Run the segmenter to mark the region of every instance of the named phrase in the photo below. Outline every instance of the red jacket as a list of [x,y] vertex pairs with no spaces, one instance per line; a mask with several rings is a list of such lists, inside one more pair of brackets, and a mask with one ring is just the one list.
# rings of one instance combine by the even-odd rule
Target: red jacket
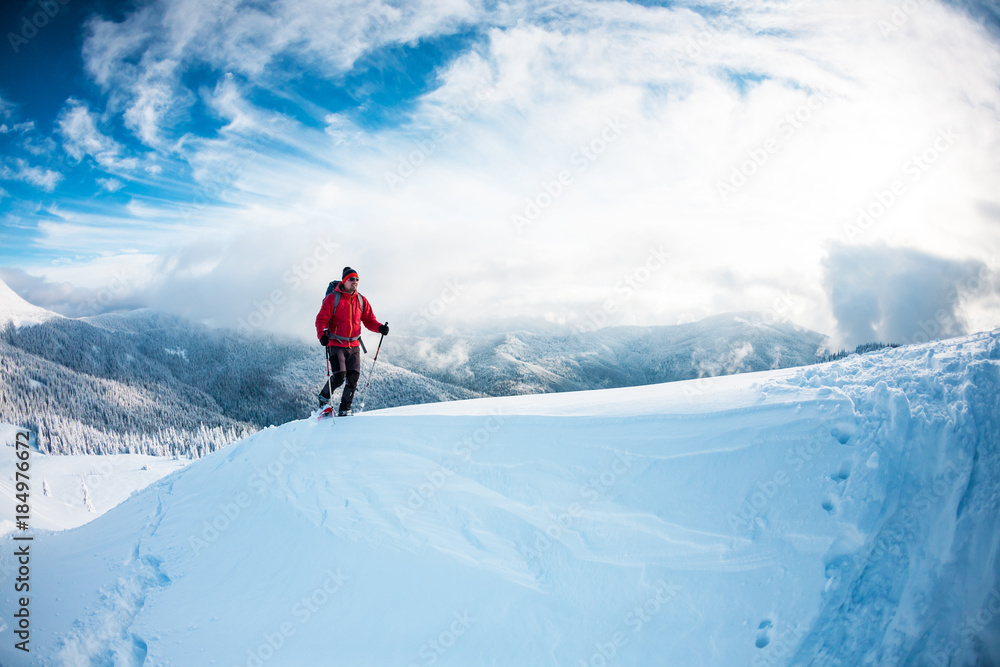
[[[369,302],[357,292],[349,294],[341,290],[339,284],[324,300],[315,321],[318,339],[322,337],[324,330],[328,328],[330,339],[327,346],[358,347],[362,322],[370,331],[377,332],[381,324],[375,317]],[[338,291],[340,296],[334,313],[334,306]]]

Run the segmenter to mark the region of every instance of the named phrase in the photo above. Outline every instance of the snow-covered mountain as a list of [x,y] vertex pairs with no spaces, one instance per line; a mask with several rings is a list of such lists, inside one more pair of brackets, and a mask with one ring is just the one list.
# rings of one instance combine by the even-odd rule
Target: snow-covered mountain
[[[265,426],[283,423],[307,415],[315,405],[315,393],[326,376],[322,350],[318,345],[208,327],[150,309],[78,319],[64,318],[27,304],[6,287],[6,324],[0,320],[0,422],[26,426],[36,433],[43,451],[54,453],[137,453],[199,456]],[[824,336],[786,323],[768,323],[756,314],[722,315],[682,326],[614,328],[563,336],[525,332],[487,336],[411,337],[395,329],[381,350],[378,367],[362,399],[367,409],[480,397],[629,386],[814,363]]]
[[621,387],[815,364],[826,336],[786,322],[772,322],[757,313],[722,314],[684,325],[648,327],[617,327],[560,335],[523,332],[478,336],[457,335],[434,338],[399,336],[393,339],[389,357],[394,363],[449,384],[495,396]]
[[[995,665],[1000,659],[1000,523],[1000,330],[936,343],[899,348],[803,368],[631,388],[461,401],[384,410],[335,421],[302,420],[267,429],[174,472],[80,529],[35,535],[31,545],[31,654],[18,653],[9,627],[0,634],[2,664],[229,665],[674,665],[697,667],[756,665]],[[16,571],[13,541],[0,543],[3,609],[19,609],[9,577]]]
[[7,284],[0,280],[0,329],[8,325],[12,325],[16,327],[35,324],[61,318],[60,315],[29,303],[13,291]]

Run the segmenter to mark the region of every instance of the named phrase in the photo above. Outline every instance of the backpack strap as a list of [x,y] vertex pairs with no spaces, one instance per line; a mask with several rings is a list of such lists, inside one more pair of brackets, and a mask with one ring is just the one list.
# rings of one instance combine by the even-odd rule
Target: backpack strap
[[[332,323],[338,306],[341,300],[341,294],[340,290],[336,288],[340,281],[335,281],[330,284],[332,286],[334,295],[334,306],[328,323],[328,327]],[[330,333],[328,333],[329,339],[344,342],[351,342],[360,340],[361,336],[345,337]],[[362,314],[367,306],[367,301],[359,292],[358,296],[362,302]]]
[[[340,291],[337,289],[342,281],[336,280],[330,282],[326,291],[326,295],[336,292],[334,311],[335,311],[340,299]],[[364,296],[358,293],[358,297],[362,300],[362,312],[369,306]]]

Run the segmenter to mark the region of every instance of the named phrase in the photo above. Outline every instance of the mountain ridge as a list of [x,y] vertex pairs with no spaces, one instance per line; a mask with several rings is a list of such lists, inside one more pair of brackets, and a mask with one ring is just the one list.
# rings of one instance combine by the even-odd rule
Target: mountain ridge
[[[134,311],[0,326],[0,420],[28,427],[39,435],[41,449],[48,453],[138,453],[200,456],[254,430],[307,415],[317,406],[316,393],[327,375],[321,348],[300,341],[213,328],[148,308]],[[497,334],[419,337],[396,331],[383,343],[375,373],[371,374],[371,353],[365,359],[356,407],[369,409],[488,396],[518,395],[630,386],[815,363],[824,337],[790,323],[766,321],[763,315],[745,313],[721,315],[685,325],[653,327],[621,327],[556,335],[520,331]]]

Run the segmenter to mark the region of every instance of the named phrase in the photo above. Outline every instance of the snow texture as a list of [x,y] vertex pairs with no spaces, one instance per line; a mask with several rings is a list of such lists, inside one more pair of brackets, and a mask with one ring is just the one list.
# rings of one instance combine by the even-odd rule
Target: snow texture
[[[32,547],[32,654],[15,653],[9,629],[0,634],[0,662],[5,664],[130,665],[680,665],[684,666],[781,665],[996,665],[1000,659],[997,510],[1000,499],[1000,330],[947,341],[882,351],[813,367],[621,389],[475,400],[389,409],[333,421],[302,420],[264,430],[170,474],[79,529],[37,535]],[[11,541],[0,544],[3,609],[13,608]]]

